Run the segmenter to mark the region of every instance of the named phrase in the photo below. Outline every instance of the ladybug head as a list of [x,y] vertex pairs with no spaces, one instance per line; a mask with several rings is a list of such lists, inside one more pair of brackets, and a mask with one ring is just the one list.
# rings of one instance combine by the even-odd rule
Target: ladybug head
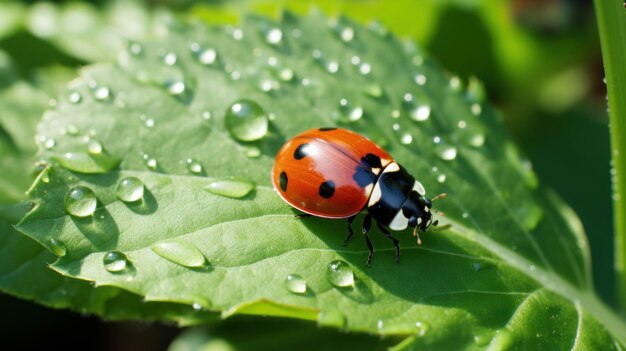
[[417,231],[426,232],[430,226],[438,226],[438,220],[432,221],[432,212],[436,212],[440,215],[444,214],[436,210],[432,210],[432,202],[447,196],[445,193],[439,195],[431,199],[426,198],[414,192],[413,192],[403,207],[403,211],[410,216],[408,223],[410,227],[414,228],[413,235],[417,237],[418,244],[422,244]]

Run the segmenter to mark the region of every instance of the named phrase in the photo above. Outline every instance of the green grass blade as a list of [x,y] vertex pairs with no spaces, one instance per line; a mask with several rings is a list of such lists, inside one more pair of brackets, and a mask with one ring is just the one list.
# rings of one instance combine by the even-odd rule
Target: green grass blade
[[595,4],[598,20],[610,109],[609,115],[613,169],[613,177],[615,237],[615,247],[617,299],[623,313],[626,308],[626,178],[626,66],[626,59],[626,12],[620,1],[602,1],[596,0]]

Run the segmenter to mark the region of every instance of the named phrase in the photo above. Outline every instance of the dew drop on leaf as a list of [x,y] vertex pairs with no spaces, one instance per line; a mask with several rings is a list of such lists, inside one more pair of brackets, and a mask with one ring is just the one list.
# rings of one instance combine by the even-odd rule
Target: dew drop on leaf
[[196,302],[192,304],[192,307],[195,311],[199,311],[203,309],[202,305],[199,303]]
[[413,138],[411,134],[405,134],[401,137],[400,141],[402,144],[407,145],[411,144],[413,142]]
[[258,147],[252,146],[245,146],[244,148],[243,146],[244,153],[247,157],[252,158],[256,158],[260,156],[261,155],[261,151]]
[[415,83],[420,86],[422,86],[426,84],[427,80],[426,76],[422,74],[418,74],[414,76]]
[[440,183],[444,183],[446,181],[446,177],[447,178],[445,174],[441,174],[437,177],[437,181]]
[[279,29],[277,28],[273,28],[267,32],[265,37],[268,44],[275,45],[277,45],[281,43],[283,36],[283,32]]
[[112,273],[123,273],[127,271],[130,267],[130,262],[126,256],[122,253],[118,251],[111,251],[104,254],[103,261],[104,268],[108,271]]
[[455,159],[457,155],[457,151],[456,147],[443,145],[442,146],[438,148],[441,159],[449,161]]
[[88,153],[94,155],[98,155],[102,153],[103,149],[102,145],[99,141],[95,140],[93,140],[88,143],[87,148]]
[[187,159],[187,167],[190,173],[199,174],[201,173],[203,169],[201,164],[197,161],[194,160],[190,158],[191,159]]
[[215,179],[210,182],[204,189],[210,193],[222,196],[233,198],[241,198],[247,195],[254,189],[255,185],[252,181],[246,179],[240,178],[232,178],[228,179]]
[[287,290],[293,293],[298,294],[304,294],[307,290],[307,284],[306,282],[300,275],[296,274],[289,274],[285,279],[285,283]]
[[65,195],[64,202],[65,209],[68,214],[78,217],[86,217],[92,215],[96,209],[97,199],[92,190],[83,186],[78,186],[69,190]]
[[63,257],[66,255],[67,251],[65,244],[59,240],[52,238],[49,241],[51,250],[55,255],[59,257]]
[[166,65],[171,66],[175,65],[177,61],[177,57],[176,54],[172,53],[167,53],[163,58],[163,60]]
[[416,335],[421,337],[425,335],[429,329],[429,324],[425,323],[427,322],[421,322],[419,321],[415,323],[415,324],[417,331]]
[[77,104],[81,102],[82,98],[82,97],[80,93],[76,91],[73,91],[68,94],[68,101],[73,104]]
[[228,109],[225,116],[225,123],[226,127],[232,136],[237,139],[243,141],[253,141],[261,139],[267,134],[269,122],[265,112],[259,104],[251,100],[246,99],[242,99],[233,103]]
[[341,260],[337,260],[332,262],[327,266],[326,277],[329,282],[333,285],[337,287],[345,287],[354,286],[354,276],[353,272],[348,263]]
[[151,248],[155,253],[164,258],[179,265],[192,268],[204,267],[206,264],[206,258],[194,244],[186,241],[170,241],[168,242],[160,242],[152,245]]
[[56,144],[55,140],[51,138],[47,139],[46,139],[43,144],[44,148],[49,150],[50,149],[54,148],[54,147]]
[[134,202],[139,200],[143,198],[144,194],[144,186],[143,182],[139,179],[135,177],[127,177],[121,180],[120,180],[117,186],[116,193],[117,197],[122,201],[127,202]]

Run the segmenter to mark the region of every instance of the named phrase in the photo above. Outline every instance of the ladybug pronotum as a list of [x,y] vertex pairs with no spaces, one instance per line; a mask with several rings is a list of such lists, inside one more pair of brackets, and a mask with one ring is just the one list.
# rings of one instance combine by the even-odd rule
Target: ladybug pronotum
[[272,183],[282,199],[292,206],[308,215],[332,219],[347,218],[348,234],[344,241],[346,244],[354,234],[351,224],[360,212],[366,211],[362,229],[369,251],[367,264],[371,266],[373,247],[368,235],[373,219],[382,233],[393,242],[396,250],[396,261],[399,261],[400,253],[399,242],[388,230],[399,231],[411,227],[419,245],[421,243],[417,230],[424,232],[432,225],[436,226],[438,221],[432,222],[432,201],[446,196],[442,194],[432,199],[426,198],[424,186],[412,176],[385,151],[369,139],[348,130],[336,128],[320,128],[303,132],[287,142],[277,154],[272,172]]

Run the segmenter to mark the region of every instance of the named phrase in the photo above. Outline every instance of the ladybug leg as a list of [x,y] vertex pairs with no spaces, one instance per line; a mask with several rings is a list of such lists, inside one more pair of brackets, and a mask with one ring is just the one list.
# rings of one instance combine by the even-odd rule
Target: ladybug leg
[[374,252],[372,243],[368,235],[369,230],[370,232],[371,224],[372,220],[370,215],[368,213],[363,220],[363,225],[362,232],[365,238],[369,251],[369,253],[367,261],[367,266],[370,267],[372,262],[373,254]]
[[355,216],[349,217],[347,220],[348,231],[348,235],[346,237],[343,242],[343,245],[346,246],[353,236],[354,234],[354,232],[352,228],[352,223],[356,217],[356,214]]
[[303,213],[299,214],[294,215],[294,218],[299,219],[307,218],[312,216],[311,214]]
[[399,263],[400,257],[400,250],[399,243],[398,239],[393,236],[386,227],[381,224],[377,221],[377,226],[380,231],[388,238],[393,241],[396,251],[396,262]]

